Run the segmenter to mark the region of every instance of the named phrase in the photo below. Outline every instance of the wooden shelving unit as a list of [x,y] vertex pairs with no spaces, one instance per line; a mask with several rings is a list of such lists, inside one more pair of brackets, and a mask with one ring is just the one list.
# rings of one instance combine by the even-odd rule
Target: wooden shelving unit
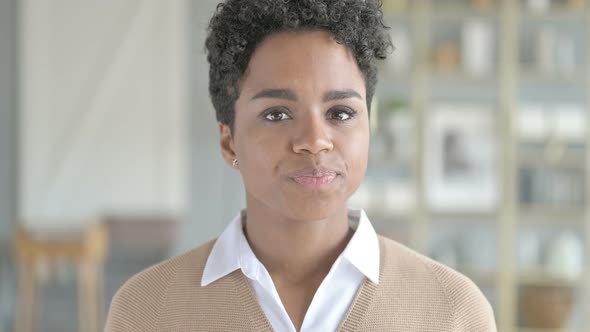
[[[526,6],[526,0],[501,0],[489,1],[492,7],[480,8],[474,5],[477,1],[460,0],[450,1],[427,0],[413,1],[385,0],[387,7],[397,9],[385,13],[386,23],[394,27],[402,26],[407,30],[411,47],[411,60],[408,70],[396,73],[382,71],[376,97],[381,101],[392,96],[405,99],[411,116],[413,128],[410,140],[415,149],[413,156],[408,162],[412,170],[409,182],[416,202],[410,207],[401,208],[399,213],[384,212],[377,208],[366,211],[379,227],[387,229],[388,216],[395,216],[397,226],[404,225],[408,243],[415,249],[426,254],[430,253],[433,238],[442,221],[452,220],[460,228],[483,223],[496,239],[496,269],[484,270],[468,264],[459,264],[456,269],[468,276],[482,288],[493,289],[491,294],[499,332],[529,332],[590,331],[590,193],[590,72],[590,0],[585,0],[582,9],[569,10],[563,2],[544,13],[531,13]],[[498,201],[495,208],[489,211],[479,211],[457,209],[439,210],[430,207],[427,195],[430,186],[424,166],[433,161],[426,138],[431,105],[441,98],[439,89],[447,85],[493,87],[494,91],[483,98],[494,108],[495,134]],[[579,169],[584,175],[584,205],[578,206],[522,203],[519,190],[520,167],[536,167],[544,161],[534,153],[522,148],[518,132],[518,114],[520,106],[522,85],[532,83],[544,84],[584,84],[585,97],[583,106],[586,116],[586,136],[582,153],[568,152],[559,162],[559,166],[566,169]],[[571,227],[581,230],[584,242],[585,272],[579,280],[567,281],[547,276],[542,268],[520,268],[517,255],[520,227]],[[584,22],[586,40],[583,52],[586,58],[575,73],[547,75],[535,70],[533,64],[522,61],[520,47],[522,25],[536,23],[558,24],[572,20]],[[432,56],[435,46],[433,40],[439,25],[458,24],[473,18],[490,21],[495,27],[495,69],[487,75],[473,75],[463,70],[459,64],[457,70],[440,72],[434,65]],[[568,285],[576,284],[583,296],[580,312],[585,312],[576,326],[559,329],[541,329],[522,327],[519,321],[519,286]],[[446,98],[452,101],[457,100],[459,93]],[[379,120],[385,119],[379,106]],[[471,102],[474,97],[466,94],[465,99]],[[371,167],[367,175],[371,176]]]

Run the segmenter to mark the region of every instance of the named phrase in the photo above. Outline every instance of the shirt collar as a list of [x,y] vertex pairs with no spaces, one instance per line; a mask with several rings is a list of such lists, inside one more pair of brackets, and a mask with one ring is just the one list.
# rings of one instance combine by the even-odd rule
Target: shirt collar
[[[201,280],[201,287],[205,286],[240,268],[249,279],[257,279],[261,264],[252,251],[244,235],[242,221],[247,210],[243,209],[233,219],[216,241],[207,261]],[[368,218],[363,210],[348,209],[350,226],[356,230],[341,256],[347,260],[375,284],[379,284],[379,247],[377,235]]]
[[241,210],[233,219],[216,241],[208,258],[201,281],[201,286],[203,287],[236,270],[241,268],[239,253],[244,246],[242,242],[242,237],[245,237],[242,228],[242,220],[245,210]]
[[346,259],[375,284],[379,284],[379,275],[380,253],[378,238],[374,229],[366,214],[363,210],[349,209],[349,219],[352,227],[357,229],[341,255]]

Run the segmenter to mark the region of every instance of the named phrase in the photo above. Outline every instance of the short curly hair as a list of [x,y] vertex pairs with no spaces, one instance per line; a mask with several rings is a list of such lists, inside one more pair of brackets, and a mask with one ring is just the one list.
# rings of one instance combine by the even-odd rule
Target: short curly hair
[[239,96],[239,84],[248,66],[252,54],[261,41],[273,33],[287,31],[329,31],[338,43],[345,45],[351,50],[365,79],[367,105],[369,112],[377,81],[377,72],[376,59],[385,59],[388,53],[393,50],[391,39],[387,31],[388,27],[383,23],[382,0],[227,0],[219,4],[209,24],[207,37],[205,43],[209,65],[209,93],[216,112],[217,121],[229,125],[232,130],[235,116],[235,103]]

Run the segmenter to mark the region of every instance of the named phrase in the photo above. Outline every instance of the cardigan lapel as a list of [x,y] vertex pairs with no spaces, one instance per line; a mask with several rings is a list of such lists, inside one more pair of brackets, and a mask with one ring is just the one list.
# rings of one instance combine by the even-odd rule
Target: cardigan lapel
[[[357,330],[370,307],[378,287],[379,286],[365,277],[352,303],[338,329],[337,332],[351,332]],[[383,275],[385,258],[385,250],[382,238],[379,236],[380,256],[380,282],[384,281]]]
[[[233,281],[237,295],[246,312],[251,327],[253,331],[268,332],[275,332],[271,324],[261,307],[249,282],[244,274],[238,269],[228,275]],[[338,329],[338,332],[351,332],[356,330],[360,325],[368,310],[369,310],[378,286],[365,277],[352,303]],[[379,236],[380,256],[380,280],[384,280],[383,276],[385,257],[385,249],[383,244],[383,240]]]
[[238,269],[233,272],[229,275],[234,281],[236,291],[238,297],[246,312],[246,314],[252,327],[252,331],[261,332],[274,332],[272,326],[261,307],[255,295],[255,293],[247,279],[247,277]]

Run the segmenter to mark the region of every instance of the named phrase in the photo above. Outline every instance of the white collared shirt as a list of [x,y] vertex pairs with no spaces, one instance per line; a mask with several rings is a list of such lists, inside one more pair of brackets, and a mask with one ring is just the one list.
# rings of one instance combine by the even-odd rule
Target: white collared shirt
[[[344,250],[337,259],[317,290],[305,315],[300,332],[323,331],[336,331],[348,310],[361,284],[366,277],[375,284],[379,284],[379,247],[377,235],[364,211],[348,209],[350,227],[356,231]],[[218,279],[240,268],[248,279],[255,292],[260,305],[276,332],[297,332],[282,303],[270,275],[262,263],[257,259],[248,243],[244,234],[242,225],[246,210],[242,210],[225,229],[216,242],[208,258],[202,277],[201,286],[204,287]]]

